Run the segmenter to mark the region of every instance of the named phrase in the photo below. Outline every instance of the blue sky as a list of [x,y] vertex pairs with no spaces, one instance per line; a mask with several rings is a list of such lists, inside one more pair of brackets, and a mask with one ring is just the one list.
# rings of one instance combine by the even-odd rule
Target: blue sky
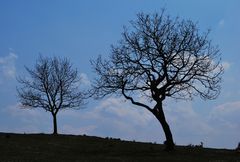
[[[174,136],[176,144],[184,145],[204,143],[205,147],[235,148],[240,140],[240,74],[240,26],[240,1],[236,0],[204,0],[200,1],[190,0],[123,0],[119,1],[107,0],[51,0],[20,1],[16,0],[0,1],[0,117],[0,132],[52,133],[52,119],[49,113],[40,110],[34,111],[20,109],[16,96],[17,76],[26,75],[24,65],[32,67],[40,53],[46,56],[59,56],[68,57],[84,78],[86,87],[94,76],[89,61],[101,54],[106,57],[109,55],[110,45],[116,43],[121,37],[124,25],[129,25],[129,21],[135,19],[138,12],[144,12],[148,13],[159,12],[165,7],[169,15],[193,20],[197,22],[201,31],[211,30],[210,39],[219,46],[222,54],[222,61],[225,68],[223,79],[221,95],[215,101],[203,101],[197,98],[190,102],[184,102],[168,100],[164,103],[166,115]],[[129,140],[148,141],[162,143],[164,139],[164,135],[160,126],[156,119],[144,109],[133,106],[122,99],[112,96],[98,101],[90,100],[85,109],[78,111],[68,111],[60,112],[58,119],[60,133],[75,134],[85,134],[105,137],[110,136]]]

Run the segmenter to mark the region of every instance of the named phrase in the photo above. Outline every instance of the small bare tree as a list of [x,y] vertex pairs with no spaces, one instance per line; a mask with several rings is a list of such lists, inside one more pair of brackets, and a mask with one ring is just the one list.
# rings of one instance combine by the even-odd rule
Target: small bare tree
[[68,59],[65,58],[63,59],[55,57],[54,58],[42,57],[40,56],[36,63],[35,67],[32,69],[25,67],[27,71],[30,75],[30,78],[28,79],[22,77],[17,80],[21,84],[21,88],[17,88],[18,96],[23,107],[24,108],[31,108],[29,109],[37,108],[41,108],[52,114],[53,120],[53,134],[58,134],[57,127],[57,114],[60,110],[71,109],[73,108],[78,109],[83,105],[84,95],[79,89],[80,78],[78,77],[78,73],[76,69],[73,69],[71,64]]
[[[93,95],[98,99],[110,94],[121,94],[133,104],[144,108],[151,112],[158,120],[161,124],[166,137],[165,145],[167,150],[174,150],[174,143],[171,131],[165,117],[163,109],[163,101],[168,97],[178,99],[191,99],[195,96],[199,95],[202,99],[215,99],[218,95],[220,91],[220,83],[223,70],[220,60],[219,51],[217,47],[212,45],[211,41],[208,38],[208,32],[200,34],[196,24],[189,20],[172,19],[165,15],[164,11],[160,14],[155,14],[151,15],[141,13],[137,15],[137,21],[131,21],[132,29],[125,27],[121,39],[118,44],[112,47],[110,58],[106,60],[100,57],[94,61],[91,61],[95,71],[98,76],[93,83]],[[148,100],[142,102],[136,97],[140,94]],[[156,105],[151,108],[147,101]]]

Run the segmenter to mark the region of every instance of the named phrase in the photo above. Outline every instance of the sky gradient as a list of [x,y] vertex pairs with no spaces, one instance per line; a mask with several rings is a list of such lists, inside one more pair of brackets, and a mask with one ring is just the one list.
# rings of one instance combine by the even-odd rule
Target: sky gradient
[[[123,0],[119,1],[107,0],[64,0],[43,0],[29,1],[7,0],[9,1],[0,1],[0,105],[0,132],[39,133],[52,133],[52,119],[50,114],[41,110],[23,110],[19,108],[18,100],[16,96],[17,76],[26,76],[25,66],[32,68],[39,55],[68,57],[84,79],[84,86],[89,86],[91,80],[94,76],[89,60],[97,58],[99,54],[108,57],[111,44],[116,44],[120,40],[124,25],[129,26],[129,21],[135,19],[138,12],[143,12],[147,13],[160,12],[162,8],[166,8],[166,13],[174,17],[178,16],[185,19],[190,19],[197,23],[201,32],[211,29],[210,38],[214,44],[218,45],[222,55],[222,62],[225,69],[221,93],[217,99],[212,101],[203,101],[197,98],[190,102],[169,100],[164,101],[164,109],[174,137],[175,143],[180,145],[197,144],[203,142],[205,147],[230,148],[235,148],[240,140],[240,60],[240,19],[239,0],[204,0],[200,1],[190,0]],[[104,137],[108,136],[130,140],[155,142],[162,143],[165,139],[160,125],[153,115],[140,107],[133,106],[122,98],[112,96],[96,101],[90,99],[84,109],[77,111],[70,110],[58,113],[58,127],[60,133],[71,134],[85,134]]]

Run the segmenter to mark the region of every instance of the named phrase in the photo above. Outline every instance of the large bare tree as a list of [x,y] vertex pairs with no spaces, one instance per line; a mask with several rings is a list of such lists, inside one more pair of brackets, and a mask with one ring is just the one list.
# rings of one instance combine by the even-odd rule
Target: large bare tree
[[[177,99],[191,99],[195,96],[199,96],[204,99],[215,99],[220,92],[221,75],[223,71],[219,50],[215,45],[214,47],[208,37],[209,32],[204,33],[200,33],[196,24],[190,20],[182,20],[178,18],[171,18],[162,11],[160,15],[156,13],[151,15],[142,13],[138,14],[136,20],[131,22],[131,27],[125,27],[121,39],[117,45],[112,45],[110,58],[104,59],[100,56],[95,60],[91,61],[97,76],[93,84],[93,95],[97,98],[101,98],[107,95],[114,94],[118,94],[122,95],[133,104],[144,108],[151,112],[158,120],[161,124],[165,134],[166,139],[165,144],[167,150],[174,150],[174,143],[171,131],[164,114],[163,107],[163,102],[167,97]],[[139,94],[149,100],[143,101],[138,98]],[[154,103],[155,106],[149,106]]]
[[55,57],[52,58],[40,56],[36,63],[34,68],[32,69],[26,67],[27,72],[29,73],[30,77],[24,77],[18,78],[18,80],[21,85],[22,86],[17,88],[18,96],[23,108],[28,108],[32,109],[37,108],[41,108],[48,112],[52,113],[53,121],[53,134],[58,134],[57,127],[57,113],[61,110],[70,109],[75,108],[76,109],[80,108],[83,104],[84,94],[79,90],[80,78],[76,69],[73,69],[72,65],[67,58],[62,59]]

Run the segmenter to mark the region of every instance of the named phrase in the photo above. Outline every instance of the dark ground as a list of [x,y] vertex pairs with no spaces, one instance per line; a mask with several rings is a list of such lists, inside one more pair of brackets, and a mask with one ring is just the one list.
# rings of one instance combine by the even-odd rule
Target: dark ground
[[61,135],[56,136],[43,134],[12,134],[0,133],[0,162],[83,162],[94,161],[111,162],[123,162],[127,161],[132,162],[156,162],[154,161],[163,162],[240,162],[240,153],[234,150],[201,148],[197,147],[181,146],[177,146],[175,151],[171,152],[167,152],[163,151],[164,146],[158,144],[142,143],[122,141],[115,139],[93,137],[83,136]]

